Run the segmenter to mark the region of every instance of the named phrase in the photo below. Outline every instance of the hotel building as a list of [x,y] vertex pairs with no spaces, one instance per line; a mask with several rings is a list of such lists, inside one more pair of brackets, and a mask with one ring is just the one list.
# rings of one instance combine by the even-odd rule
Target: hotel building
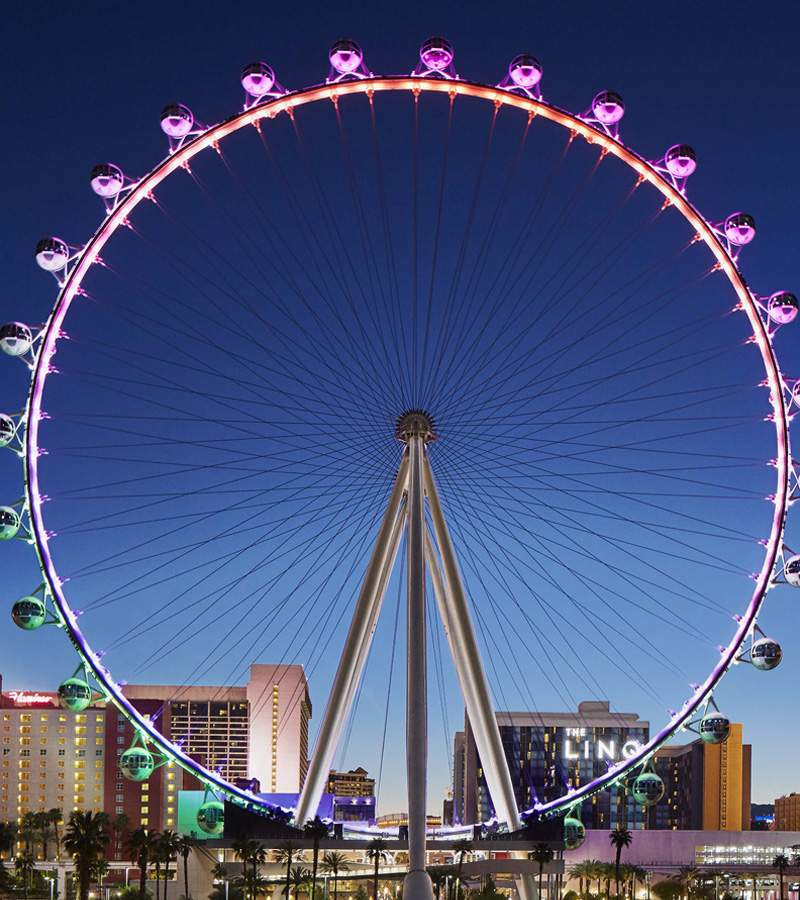
[[727,741],[720,745],[707,744],[699,739],[686,745],[662,747],[656,754],[656,771],[665,783],[665,793],[661,801],[648,811],[648,829],[666,830],[749,831],[751,826],[751,746],[743,743],[742,724],[732,723]]
[[[571,788],[577,788],[605,773],[609,766],[649,739],[649,723],[639,719],[636,714],[612,712],[607,701],[580,702],[577,712],[559,713],[495,712],[518,807],[523,811],[538,802],[548,802],[564,795]],[[464,732],[457,733],[454,744],[453,816],[457,823],[470,824],[490,820],[493,815],[493,809],[472,730],[467,719]],[[642,812],[624,786],[620,785],[598,793],[581,806],[581,816],[586,828],[613,829],[620,825],[629,829],[643,828]]]
[[[62,808],[65,819],[73,809],[106,811],[114,822],[116,815],[127,815],[133,829],[142,826],[156,831],[176,827],[178,791],[201,789],[198,780],[170,762],[158,767],[145,783],[126,780],[118,768],[119,757],[134,742],[135,730],[114,706],[99,702],[79,713],[61,709],[55,693],[0,690],[0,711],[3,717],[3,750],[0,785],[0,818],[13,822],[26,813]],[[246,686],[201,686],[127,685],[124,692],[136,708],[153,722],[156,728],[194,759],[231,781],[268,793],[298,793],[308,769],[308,723],[312,710],[302,666],[252,664]],[[109,850],[111,860],[125,858],[118,836]]]

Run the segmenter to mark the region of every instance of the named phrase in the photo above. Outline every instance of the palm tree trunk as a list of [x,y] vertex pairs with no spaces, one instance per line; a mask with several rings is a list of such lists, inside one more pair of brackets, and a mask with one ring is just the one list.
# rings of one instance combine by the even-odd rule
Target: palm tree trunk
[[159,858],[157,859],[155,865],[156,892],[156,900],[160,900],[160,869],[161,867]]
[[184,883],[185,889],[185,894],[186,900],[189,900],[190,897],[188,889],[188,853],[183,854]]
[[542,894],[542,881],[543,867],[543,863],[539,863],[539,881],[538,890],[539,900],[541,900]]
[[379,859],[376,853],[375,861],[374,884],[374,900],[379,900],[378,895],[379,868]]
[[316,882],[318,865],[319,845],[319,841],[315,838],[313,846],[312,880],[310,896],[310,900],[314,900],[316,887]]
[[334,872],[334,893],[333,900],[337,900],[338,890],[338,868]]
[[138,862],[139,862],[140,873],[139,886],[139,894],[140,900],[145,900],[147,867],[147,857],[140,855]]
[[286,885],[285,890],[286,896],[286,900],[289,900],[290,896],[291,882],[291,871],[292,855],[291,851],[289,851],[287,859]]

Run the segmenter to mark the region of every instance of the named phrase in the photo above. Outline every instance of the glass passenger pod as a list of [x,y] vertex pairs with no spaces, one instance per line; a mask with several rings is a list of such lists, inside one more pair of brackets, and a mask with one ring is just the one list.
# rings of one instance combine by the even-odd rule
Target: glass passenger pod
[[274,72],[270,66],[263,62],[259,61],[254,61],[247,65],[242,72],[241,77],[241,83],[243,88],[250,96],[257,97],[262,97],[268,94],[272,89],[275,83],[275,77]]
[[196,817],[197,823],[200,829],[205,833],[211,835],[221,835],[224,829],[224,806],[221,802],[214,800],[210,800],[203,803],[198,810]]
[[793,293],[786,291],[772,293],[767,302],[767,311],[770,318],[777,324],[787,324],[792,322],[798,314],[798,299]]
[[660,800],[663,795],[665,790],[663,780],[656,774],[651,772],[647,772],[640,775],[635,779],[632,791],[635,800],[637,804],[649,807],[654,805]]
[[710,744],[721,744],[726,741],[730,733],[730,722],[727,717],[715,711],[707,713],[701,718],[699,725],[698,730],[703,741]]
[[769,638],[764,637],[754,642],[750,652],[750,659],[756,668],[767,671],[776,668],[782,660],[782,650],[779,644],[775,641]]
[[0,448],[8,446],[13,439],[16,432],[16,426],[13,419],[9,416],[4,414],[0,414]]
[[334,43],[329,52],[329,60],[332,67],[335,71],[343,75],[352,73],[359,69],[363,60],[363,54],[361,49],[356,42],[348,39],[343,39]]
[[794,587],[800,587],[800,555],[793,555],[785,562],[784,569],[784,576],[788,584]]
[[66,266],[69,259],[69,249],[67,245],[63,240],[52,236],[43,239],[38,242],[35,249],[35,256],[37,264],[44,270],[53,272],[61,270]]
[[146,780],[155,769],[155,760],[153,754],[145,748],[139,747],[132,747],[122,753],[119,763],[119,769],[126,778],[132,781],[139,782]]
[[0,508],[0,540],[9,540],[15,537],[19,530],[21,522],[19,514],[13,508],[4,506]]
[[181,104],[169,104],[161,111],[160,121],[161,127],[165,134],[172,138],[179,139],[186,136],[192,129],[194,122],[193,114],[187,107]]
[[530,89],[534,87],[540,82],[542,75],[542,67],[538,60],[533,56],[529,54],[520,54],[513,59],[509,67],[509,76],[514,84],[521,88]]
[[586,830],[581,820],[571,816],[567,816],[564,821],[564,835],[565,849],[570,851],[580,848],[584,843],[586,835]]
[[119,194],[122,189],[124,182],[124,176],[122,170],[118,167],[110,163],[102,163],[93,168],[90,175],[90,179],[92,190],[99,196],[105,198],[112,198]]
[[28,596],[20,599],[13,604],[11,613],[13,622],[20,628],[29,631],[39,628],[44,622],[46,618],[46,607],[43,601],[35,597]]
[[592,103],[592,111],[597,120],[606,125],[612,125],[617,123],[623,118],[625,109],[623,100],[619,94],[613,91],[604,91],[596,95]]
[[664,159],[665,166],[673,177],[682,179],[687,177],[695,171],[696,167],[696,155],[694,150],[690,146],[683,144],[679,144],[671,147],[666,153]]
[[724,224],[724,231],[727,238],[734,245],[741,246],[751,242],[755,236],[756,231],[755,220],[751,215],[742,212],[738,212],[727,217]]
[[57,695],[60,706],[65,709],[76,712],[81,711],[87,708],[91,702],[92,698],[92,691],[88,683],[84,680],[76,677],[72,677],[62,682],[58,689]]
[[450,43],[442,37],[436,36],[428,39],[421,45],[420,52],[420,59],[424,66],[430,70],[441,71],[445,69],[452,63],[454,54]]
[[28,352],[31,348],[33,343],[33,338],[31,330],[28,326],[20,322],[11,322],[4,324],[0,330],[0,347],[6,355],[15,356],[22,356]]

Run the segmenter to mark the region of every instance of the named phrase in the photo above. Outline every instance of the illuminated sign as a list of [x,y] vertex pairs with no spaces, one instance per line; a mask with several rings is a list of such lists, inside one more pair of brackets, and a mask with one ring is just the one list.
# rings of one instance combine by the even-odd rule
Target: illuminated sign
[[43,704],[55,705],[56,701],[56,694],[42,694],[33,692],[15,691],[10,691],[6,694],[14,701],[15,705],[45,705]]
[[593,741],[586,738],[586,728],[571,728],[566,730],[567,737],[563,743],[562,758],[566,760],[585,759],[617,761],[621,758],[628,759],[634,756],[641,748],[641,744],[634,740],[628,740],[621,744],[617,752],[618,741],[612,738]]

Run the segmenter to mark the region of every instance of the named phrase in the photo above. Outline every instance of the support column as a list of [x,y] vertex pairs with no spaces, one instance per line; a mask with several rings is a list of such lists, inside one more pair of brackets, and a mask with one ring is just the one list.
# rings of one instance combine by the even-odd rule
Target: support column
[[424,442],[420,432],[408,435],[409,469],[407,513],[407,677],[406,708],[409,871],[404,881],[404,900],[431,900],[433,893],[431,880],[426,871],[426,839],[427,817],[426,798],[427,740],[426,618],[424,534],[425,530],[424,480],[423,470]]
[[[506,823],[510,830],[520,829],[521,822],[487,682],[458,566],[429,462],[426,457],[424,466],[425,486],[443,572],[433,573],[438,566],[430,537],[428,551],[433,583],[470,723],[497,818]],[[514,880],[520,900],[538,900],[536,881],[532,875],[524,874]],[[516,852],[514,857],[526,859],[526,853]]]
[[394,487],[385,512],[354,612],[306,778],[295,812],[295,822],[298,828],[316,814],[340,737],[360,678],[375,628],[391,570],[403,530],[403,517],[399,512],[407,485],[408,469],[407,453],[401,461]]

